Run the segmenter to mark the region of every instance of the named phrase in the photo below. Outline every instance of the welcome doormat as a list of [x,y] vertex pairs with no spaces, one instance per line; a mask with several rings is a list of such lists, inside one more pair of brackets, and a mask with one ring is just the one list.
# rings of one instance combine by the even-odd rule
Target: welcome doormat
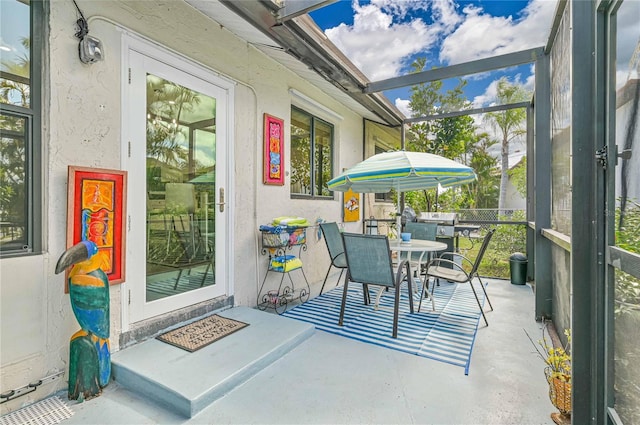
[[190,352],[196,351],[249,325],[246,323],[216,315],[213,315],[157,336],[159,340],[183,349]]

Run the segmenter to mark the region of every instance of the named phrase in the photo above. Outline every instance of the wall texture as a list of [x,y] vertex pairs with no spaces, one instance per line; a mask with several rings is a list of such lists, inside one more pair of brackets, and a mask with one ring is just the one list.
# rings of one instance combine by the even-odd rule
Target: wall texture
[[[258,226],[280,215],[299,215],[311,220],[342,221],[341,195],[332,200],[291,200],[288,175],[283,186],[262,185],[262,115],[267,113],[283,118],[288,127],[291,103],[299,102],[288,91],[293,88],[314,102],[298,105],[335,125],[335,172],[354,164],[363,158],[363,118],[183,2],[79,1],[79,5],[89,22],[90,34],[100,39],[104,46],[104,61],[91,65],[82,64],[78,58],[78,41],[75,37],[77,14],[73,2],[52,1],[50,5],[49,44],[45,66],[45,90],[43,141],[46,168],[44,186],[44,254],[2,260],[1,311],[1,378],[3,391],[16,388],[47,375],[67,368],[69,338],[78,328],[64,286],[63,275],[54,275],[55,263],[66,247],[66,227],[67,167],[71,165],[120,169],[122,149],[123,66],[122,35],[128,33],[138,35],[235,81],[235,125],[228,149],[233,149],[232,178],[227,198],[231,200],[234,214],[233,245],[230,251],[235,303],[239,305],[255,305],[258,287],[266,269],[266,258],[258,254]],[[303,256],[306,274],[316,294],[329,262],[324,241],[317,239],[313,227],[309,232],[309,249]],[[111,335],[112,351],[118,350],[118,336],[130,319],[121,308],[124,290],[134,281],[111,287]],[[2,405],[2,414],[66,388],[66,372],[64,377],[26,396]],[[348,223],[346,230],[360,231],[362,223]],[[285,131],[285,158],[289,158],[289,133]],[[146,188],[128,187],[144,196]]]

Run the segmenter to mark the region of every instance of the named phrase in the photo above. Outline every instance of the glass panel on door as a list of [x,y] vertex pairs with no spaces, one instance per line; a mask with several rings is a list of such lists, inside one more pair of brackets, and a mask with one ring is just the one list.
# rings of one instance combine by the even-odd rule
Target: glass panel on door
[[147,191],[146,258],[146,302],[153,301],[215,284],[215,216],[213,206],[215,198],[216,144],[216,99],[197,92],[152,74],[147,74],[146,81],[147,122],[146,127],[146,187]]
[[[640,15],[640,1],[624,1],[616,13],[617,26],[616,39],[616,72],[615,133],[617,149],[620,154],[616,168],[616,178],[615,191],[616,205],[615,244],[618,248],[631,253],[630,257],[640,255],[640,27],[637,20]],[[627,425],[640,424],[640,281],[638,274],[640,263],[627,260],[615,269],[614,334],[614,408],[622,423]]]

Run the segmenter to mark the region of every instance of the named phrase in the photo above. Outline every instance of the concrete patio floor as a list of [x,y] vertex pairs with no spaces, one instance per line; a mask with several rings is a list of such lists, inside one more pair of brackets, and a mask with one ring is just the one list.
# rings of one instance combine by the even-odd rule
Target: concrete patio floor
[[[541,336],[541,325],[534,320],[534,295],[530,285],[513,285],[503,280],[489,280],[488,291],[495,310],[487,314],[489,326],[480,325],[473,350],[469,375],[465,377],[463,368],[318,331],[288,353],[189,419],[113,382],[107,386],[100,397],[81,403],[69,402],[75,414],[62,424],[353,424],[552,424],[549,414],[555,411],[548,398],[548,388],[543,374],[544,363],[537,357],[524,329],[536,340]],[[194,370],[193,374],[204,374],[207,370]]]

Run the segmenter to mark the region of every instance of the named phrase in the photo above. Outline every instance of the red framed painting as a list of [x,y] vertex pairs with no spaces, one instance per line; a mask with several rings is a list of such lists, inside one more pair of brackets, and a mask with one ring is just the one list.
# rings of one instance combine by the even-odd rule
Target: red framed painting
[[102,268],[109,280],[109,284],[118,284],[123,282],[125,278],[125,228],[127,175],[126,171],[69,166],[68,171],[68,204],[67,249],[83,240],[90,240],[96,243],[98,249],[98,253],[102,258]]
[[264,116],[264,126],[263,130],[264,134],[264,163],[263,168],[264,174],[263,183],[271,185],[284,185],[284,121],[278,118],[265,113]]

